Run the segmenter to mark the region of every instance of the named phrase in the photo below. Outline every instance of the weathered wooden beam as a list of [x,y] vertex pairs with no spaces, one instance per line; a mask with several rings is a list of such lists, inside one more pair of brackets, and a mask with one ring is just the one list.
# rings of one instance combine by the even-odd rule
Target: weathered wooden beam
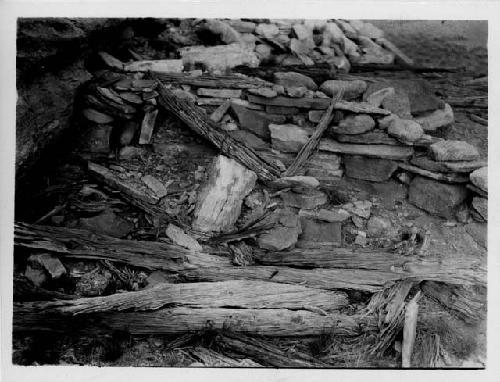
[[176,116],[196,133],[208,140],[218,148],[220,149],[222,153],[238,161],[245,166],[256,173],[259,179],[266,181],[274,180],[279,176],[280,170],[277,166],[259,155],[252,149],[234,138],[221,129],[205,114],[203,110],[184,100],[177,98],[172,92],[159,82],[157,89],[159,93],[159,104],[169,112]]
[[197,308],[216,308],[229,307],[241,309],[278,309],[305,310],[331,312],[340,309],[348,304],[347,295],[342,292],[322,291],[298,285],[282,284],[268,281],[248,280],[231,280],[231,281],[176,284],[165,283],[152,288],[134,292],[128,292],[92,298],[80,298],[75,300],[40,303],[38,308],[45,309],[54,309],[63,313],[69,313],[74,315],[115,311],[150,311],[169,306]]
[[351,316],[339,313],[325,314],[301,310],[277,309],[243,309],[221,308],[200,308],[178,307],[146,312],[113,312],[90,314],[84,314],[76,316],[65,314],[53,309],[42,309],[35,303],[14,303],[14,311],[13,328],[14,332],[33,332],[48,331],[52,333],[63,332],[73,333],[78,331],[93,335],[97,335],[114,330],[125,330],[134,335],[167,335],[188,333],[210,329],[230,330],[234,332],[249,333],[273,337],[310,336],[318,335],[327,330],[335,330],[339,335],[350,336],[355,336],[361,333],[360,327],[374,327],[369,317]]
[[191,267],[185,256],[192,252],[180,246],[157,242],[129,240],[119,239],[81,229],[32,225],[16,222],[14,234],[14,246],[48,251],[64,257],[71,258],[102,260],[106,260],[148,269],[161,269],[174,272]]
[[324,132],[328,127],[332,119],[332,115],[335,104],[341,100],[345,89],[341,89],[339,93],[333,98],[330,105],[326,111],[322,116],[320,121],[317,126],[312,135],[307,142],[301,149],[292,163],[284,173],[283,176],[292,176],[296,174],[302,167],[308,159],[311,154],[316,150],[320,140]]
[[153,71],[150,73],[156,78],[160,80],[164,83],[170,83],[182,85],[187,85],[204,88],[222,88],[243,89],[247,89],[263,87],[271,87],[273,84],[258,78],[249,77],[234,75],[217,75],[203,74],[199,76],[195,76],[183,73],[160,73]]

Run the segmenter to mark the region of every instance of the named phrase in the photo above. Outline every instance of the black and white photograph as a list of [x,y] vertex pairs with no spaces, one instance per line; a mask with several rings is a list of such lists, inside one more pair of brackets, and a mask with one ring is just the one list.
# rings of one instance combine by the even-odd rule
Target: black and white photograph
[[338,369],[459,369],[485,371],[496,362],[488,350],[488,310],[499,299],[488,295],[488,56],[489,20],[467,19],[337,17],[333,8],[321,18],[261,17],[164,17],[151,9],[148,16],[17,17],[15,37],[15,130],[15,178],[13,182],[13,220],[7,224],[12,252],[2,254],[13,266],[4,276],[12,287],[10,307],[9,354],[2,354],[14,367],[42,369],[46,366],[115,368],[234,369],[324,369],[333,373]]

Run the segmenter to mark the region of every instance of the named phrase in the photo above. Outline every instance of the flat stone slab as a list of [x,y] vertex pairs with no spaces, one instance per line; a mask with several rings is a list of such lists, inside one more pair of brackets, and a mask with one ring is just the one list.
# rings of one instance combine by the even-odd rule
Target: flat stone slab
[[345,167],[345,172],[346,176],[353,178],[377,182],[387,181],[398,167],[397,163],[391,160],[375,158],[368,158],[363,156],[353,155],[345,155],[343,159]]
[[304,209],[313,209],[324,204],[328,201],[327,195],[323,192],[318,190],[312,190],[304,194],[300,193],[296,193],[292,191],[284,192],[280,195],[283,201],[286,206],[294,207]]
[[487,165],[487,161],[469,161],[445,162],[441,162],[435,161],[430,158],[426,156],[422,156],[418,157],[415,157],[410,160],[411,164],[426,170],[437,172],[448,173],[452,172],[457,173],[469,173],[479,168],[483,167]]
[[299,73],[293,72],[275,72],[274,75],[274,82],[279,85],[286,87],[306,87],[306,88],[314,91],[318,89],[318,87],[314,81],[309,77]]
[[244,106],[232,103],[231,108],[236,115],[241,129],[247,130],[260,137],[268,140],[270,137],[270,132],[268,127],[270,123],[283,123],[286,121],[286,117],[281,115],[274,115],[263,112],[252,110]]
[[476,148],[470,144],[464,141],[452,140],[447,140],[443,141],[437,142],[429,146],[429,151],[430,155],[434,160],[441,161],[473,161],[479,159],[480,154]]
[[299,241],[297,242],[296,246],[300,248],[320,248],[324,246],[341,245],[342,239],[342,227],[340,222],[323,222],[311,219],[301,218],[302,233],[299,237]]
[[199,88],[197,91],[197,95],[200,96],[206,97],[223,98],[240,98],[242,94],[242,90],[240,89],[235,89],[203,88]]
[[435,131],[439,128],[450,124],[454,122],[454,114],[452,109],[449,104],[445,104],[444,109],[439,109],[419,116],[415,118],[415,121],[419,123],[426,132],[431,131]]
[[413,155],[414,151],[412,147],[388,145],[364,145],[339,143],[339,142],[329,139],[323,139],[320,143],[319,148],[321,151],[325,151],[342,154],[360,155],[365,156],[386,159],[399,160],[403,160],[407,159]]
[[374,130],[361,134],[352,135],[344,134],[334,134],[335,138],[338,142],[344,143],[363,144],[376,144],[391,145],[395,145],[399,146],[400,142],[394,138],[390,137],[388,134],[381,130]]
[[402,169],[425,177],[436,180],[448,183],[469,183],[469,177],[464,175],[459,175],[452,173],[445,173],[435,172],[423,169],[419,167],[404,163],[400,163],[399,166]]
[[440,216],[449,219],[454,218],[457,207],[464,202],[468,194],[467,188],[463,185],[455,185],[447,184],[419,176],[416,176],[409,185],[409,201],[416,206],[432,214]]
[[[261,97],[249,94],[248,97],[248,101],[255,104],[279,106],[296,107],[300,108],[320,110],[327,109],[331,102],[331,98],[289,98],[281,96],[270,98]],[[366,102],[356,102],[340,101],[335,104],[334,109],[339,110],[350,111],[354,113],[359,113],[381,115],[389,115],[390,111],[375,107]]]

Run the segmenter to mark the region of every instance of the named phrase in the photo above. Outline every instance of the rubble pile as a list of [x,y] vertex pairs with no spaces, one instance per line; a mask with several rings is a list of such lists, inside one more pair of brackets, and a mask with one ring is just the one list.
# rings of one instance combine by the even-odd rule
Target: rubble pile
[[[137,54],[127,63],[104,51],[98,52],[101,68],[77,96],[80,143],[75,152],[85,160],[88,178],[64,205],[51,211],[34,225],[16,224],[16,247],[30,253],[23,274],[39,294],[45,287],[56,300],[15,305],[15,330],[24,331],[52,324],[42,314],[83,317],[96,314],[114,331],[125,326],[132,334],[175,335],[209,329],[230,331],[217,338],[238,353],[243,351],[250,365],[287,365],[280,350],[251,337],[252,333],[272,337],[322,336],[327,327],[371,357],[381,357],[393,348],[406,367],[410,365],[417,320],[431,320],[429,311],[418,312],[417,302],[433,298],[476,323],[481,319],[470,312],[471,288],[485,288],[484,259],[438,252],[432,245],[431,233],[388,216],[375,198],[343,192],[340,185],[360,181],[382,188],[396,185],[403,190],[399,205],[409,202],[423,214],[461,223],[487,223],[487,162],[475,147],[464,141],[443,139],[440,133],[455,121],[452,107],[437,96],[425,79],[360,77],[347,73],[352,65],[392,65],[396,59],[410,66],[411,61],[383,36],[383,32],[368,22],[336,20],[191,20],[190,28],[216,44],[194,45],[198,36],[182,34],[172,27],[162,35],[179,46],[176,57],[153,59]],[[298,351],[288,365],[314,367],[336,364],[333,358],[315,359]],[[260,63],[278,67],[269,79],[230,71],[240,65],[257,68]],[[301,69],[323,63],[331,65],[331,78],[321,82],[301,70],[281,70],[295,66]],[[206,366],[208,356],[217,358],[218,365],[240,366],[239,362],[200,347],[193,354]],[[76,260],[95,261],[96,267],[75,276]],[[443,296],[453,288],[463,295],[463,305],[457,306]],[[51,285],[64,278],[75,281],[73,287],[50,292]],[[439,282],[444,288],[422,288]],[[249,335],[233,338],[232,331]],[[476,302],[480,310],[486,302]]]

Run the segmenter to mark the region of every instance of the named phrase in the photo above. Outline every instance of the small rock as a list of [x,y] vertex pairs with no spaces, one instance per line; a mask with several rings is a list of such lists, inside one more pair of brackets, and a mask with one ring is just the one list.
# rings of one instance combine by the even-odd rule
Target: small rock
[[272,56],[272,49],[269,45],[265,44],[260,44],[256,46],[255,51],[257,55],[257,57],[262,61],[260,62],[265,62],[270,60]]
[[35,254],[31,255],[28,259],[28,264],[33,268],[43,269],[48,272],[52,279],[57,279],[66,274],[66,270],[64,266],[60,261],[58,257],[47,253],[43,253],[39,254]]
[[369,237],[381,237],[386,235],[391,228],[392,225],[390,220],[385,218],[376,216],[372,216],[368,221],[367,226],[367,233]]
[[275,37],[280,33],[279,29],[275,24],[265,23],[261,23],[256,26],[255,31],[256,34],[262,36],[266,38],[271,39]]
[[337,222],[322,222],[310,219],[304,218],[301,221],[302,233],[300,236],[296,246],[302,248],[316,248],[324,246],[340,245],[342,240],[342,230],[341,223]]
[[358,216],[353,215],[352,217],[351,215],[351,219],[354,225],[358,228],[363,228],[365,223],[364,219],[363,219]]
[[367,219],[370,217],[372,204],[370,201],[353,201],[355,202],[348,203],[343,205],[342,208],[346,210],[352,214],[356,215],[362,218]]
[[367,245],[367,243],[366,232],[362,231],[358,231],[358,233],[353,244],[361,246],[363,247]]
[[64,222],[65,218],[65,216],[61,215],[53,215],[51,218],[51,222],[55,225],[59,226],[60,225]]
[[286,87],[285,90],[286,95],[292,98],[301,98],[305,96],[307,91],[307,88],[303,87]]
[[281,197],[285,205],[288,206],[304,209],[313,209],[324,204],[328,201],[327,195],[323,192],[318,190],[312,190],[306,194],[300,193],[301,194],[291,191],[285,192],[280,194]]
[[281,125],[269,123],[269,128],[271,136],[273,148],[283,152],[298,152],[308,140],[309,136],[308,132],[304,129],[296,125],[288,124]]
[[275,72],[274,75],[274,82],[278,85],[280,85],[286,88],[293,87],[304,87],[307,89],[314,91],[318,89],[316,83],[309,77],[299,73],[293,72]]
[[220,20],[214,19],[207,19],[204,24],[203,27],[214,34],[219,35],[221,41],[227,44],[241,42],[241,37],[240,33],[233,28],[230,24]]
[[415,176],[409,187],[409,201],[416,206],[430,213],[449,219],[454,217],[456,208],[465,200],[468,194],[466,187],[461,185],[456,185],[446,184],[419,176]]
[[248,92],[255,95],[260,96],[267,98],[272,98],[277,97],[278,94],[277,91],[271,88],[267,88],[263,87],[262,88],[258,88],[248,89]]
[[98,268],[91,272],[86,273],[77,281],[75,290],[75,294],[87,297],[91,297],[100,296],[110,291],[112,284],[112,276],[108,271]]
[[94,109],[88,108],[83,110],[83,116],[90,121],[100,124],[106,124],[114,121],[113,117],[98,111]]
[[391,114],[379,119],[378,120],[378,126],[380,129],[387,130],[389,127],[393,122],[394,121],[399,119],[398,115],[394,114]]
[[474,171],[470,174],[470,179],[473,185],[486,192],[488,192],[488,167],[487,166],[481,168]]
[[280,115],[271,115],[263,112],[247,109],[249,108],[233,103],[232,102],[231,108],[236,115],[241,128],[249,131],[263,139],[268,140],[270,137],[270,131],[269,127],[270,123],[284,123],[287,117]]
[[406,172],[400,172],[402,173],[398,173],[396,176],[399,181],[404,184],[409,185],[412,179],[412,177]]
[[287,188],[291,187],[292,188],[296,187],[305,188],[315,188],[319,187],[320,183],[316,178],[309,176],[294,176],[290,177],[283,177],[276,180],[272,182],[274,187],[283,188]]
[[303,24],[302,24],[297,23],[292,26],[292,28],[295,34],[299,40],[311,39],[313,37],[313,33],[312,28],[309,28]]
[[199,88],[196,93],[200,96],[218,98],[240,98],[242,93],[243,92],[239,89],[233,89],[213,88]]
[[148,188],[151,189],[156,196],[161,199],[162,198],[168,194],[168,191],[164,184],[156,178],[149,174],[144,176],[141,179]]
[[386,132],[382,130],[375,129],[366,133],[353,135],[345,134],[335,134],[334,136],[337,141],[343,143],[365,144],[368,145],[373,144],[392,145],[399,146],[400,142],[394,138],[389,136]]
[[447,140],[433,143],[429,148],[430,155],[437,161],[471,161],[479,159],[479,152],[475,147],[468,143],[463,141],[451,140]]
[[229,133],[232,137],[241,142],[247,145],[257,151],[267,150],[271,148],[269,144],[250,132],[245,130],[234,130]]
[[397,163],[393,161],[384,159],[371,158],[355,155],[344,155],[345,172],[348,177],[376,182],[382,182],[387,181],[398,167]]
[[197,101],[197,97],[189,91],[181,89],[173,89],[172,91],[177,98],[190,102],[194,103]]
[[376,39],[381,38],[384,36],[384,32],[380,29],[374,26],[373,24],[359,20],[351,20],[350,19],[349,24],[355,29],[359,36],[364,36],[372,39]]
[[360,96],[366,91],[367,87],[367,82],[360,80],[347,81],[339,80],[327,80],[321,84],[320,89],[322,91],[327,95],[331,97],[337,94],[341,87],[344,89],[344,94],[343,99],[348,100],[356,99]]
[[337,134],[361,134],[371,130],[375,127],[375,121],[371,116],[364,114],[359,115],[352,115],[347,117],[339,122],[338,126],[333,126],[333,132]]
[[387,88],[384,88],[377,91],[373,93],[366,97],[366,102],[367,102],[376,107],[380,107],[382,105],[383,101],[386,97],[395,95],[395,89],[391,87]]
[[318,123],[321,119],[324,114],[324,110],[310,110],[308,113],[308,120],[314,123]]
[[317,178],[326,178],[337,177],[342,176],[342,171],[340,168],[341,161],[340,156],[335,154],[321,153],[314,153],[308,160],[304,166],[305,170],[305,175],[310,176]]
[[128,146],[121,148],[119,152],[119,157],[122,159],[132,159],[137,157],[141,157],[144,153],[144,150],[141,148],[133,146]]
[[189,249],[193,251],[202,251],[202,246],[198,243],[196,239],[187,234],[180,228],[170,223],[166,230],[166,235],[176,244]]
[[244,202],[247,207],[251,209],[260,208],[258,207],[263,207],[265,203],[265,198],[264,193],[260,190],[254,190],[245,198]]
[[258,237],[257,242],[260,248],[266,249],[274,251],[279,251],[293,248],[297,241],[300,233],[302,232],[300,222],[297,216],[292,214],[286,214],[280,218],[278,226],[263,234]]
[[119,238],[124,237],[134,229],[134,224],[120,217],[110,210],[105,210],[103,213],[89,218],[79,218],[77,226],[80,228],[86,229],[99,234],[103,234]]
[[26,267],[24,274],[34,285],[39,287],[43,285],[48,280],[48,276],[44,269],[28,264]]
[[335,209],[329,210],[322,209],[318,212],[317,219],[322,220],[330,222],[342,222],[348,219],[350,215],[346,210],[339,208]]
[[415,117],[415,121],[419,123],[426,132],[435,131],[439,128],[454,123],[454,115],[453,110],[449,104],[445,104],[444,109],[439,109],[426,114]]
[[474,197],[472,201],[472,206],[474,210],[478,212],[481,217],[486,221],[488,220],[488,199],[480,197]]
[[157,285],[165,283],[172,283],[176,281],[172,274],[162,271],[157,270],[151,273],[146,280],[147,285],[146,285],[145,289],[149,289],[154,287]]
[[420,124],[412,120],[407,120],[396,118],[398,119],[393,120],[388,129],[388,134],[395,137],[404,143],[411,143],[421,138],[424,132]]

